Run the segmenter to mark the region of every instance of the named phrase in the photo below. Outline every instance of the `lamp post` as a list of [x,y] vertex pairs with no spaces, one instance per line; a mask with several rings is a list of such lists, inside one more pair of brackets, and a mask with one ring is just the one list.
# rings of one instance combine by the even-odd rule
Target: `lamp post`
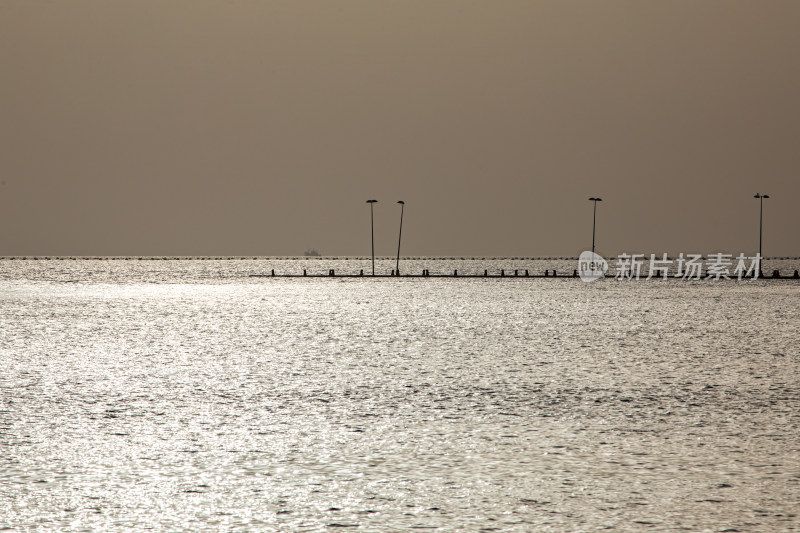
[[401,205],[401,211],[400,224],[398,242],[397,258],[396,263],[396,267],[395,271],[397,276],[399,276],[399,263],[400,249],[402,233],[402,224],[403,220],[404,206],[405,202],[401,200],[401,201],[396,202]]
[[375,276],[375,265],[374,242],[374,221],[373,204],[378,202],[375,199],[365,202],[370,204],[371,218],[371,231],[372,253],[372,275]]
[[592,260],[594,263],[595,240],[596,216],[596,210],[597,202],[602,201],[601,198],[590,197],[589,200],[594,202],[593,217],[593,226],[592,249]]
[[759,275],[762,276],[761,270],[762,248],[762,239],[763,217],[763,199],[768,199],[770,195],[762,195],[759,193],[755,193],[754,198],[760,199],[760,208],[759,231],[759,242],[758,263]]

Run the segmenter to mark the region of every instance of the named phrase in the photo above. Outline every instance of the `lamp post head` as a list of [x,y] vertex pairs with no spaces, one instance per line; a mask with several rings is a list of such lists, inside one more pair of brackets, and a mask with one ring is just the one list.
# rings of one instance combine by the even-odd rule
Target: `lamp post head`
[[599,198],[592,197],[588,199],[591,201],[602,201],[602,199],[600,198]]
[[764,194],[764,195],[759,194],[761,193],[756,193],[754,196],[754,198],[760,198],[764,199],[769,198],[769,195]]
[[405,204],[405,202],[401,200],[402,201],[398,201],[397,203],[403,205]]
[[377,203],[377,200],[373,200],[375,199],[371,200],[367,200],[366,203]]

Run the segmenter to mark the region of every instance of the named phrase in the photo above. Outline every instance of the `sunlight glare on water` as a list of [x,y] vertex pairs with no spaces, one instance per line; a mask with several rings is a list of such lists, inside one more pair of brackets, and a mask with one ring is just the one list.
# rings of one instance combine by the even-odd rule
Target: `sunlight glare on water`
[[442,530],[565,531],[611,529],[782,531],[796,527],[800,485],[799,285],[793,282],[637,282],[505,279],[278,279],[225,276],[222,283],[181,280],[66,283],[8,275],[0,283],[0,450],[0,527],[35,531],[120,531],[150,528],[168,531],[312,531],[343,527],[372,531],[438,528]]

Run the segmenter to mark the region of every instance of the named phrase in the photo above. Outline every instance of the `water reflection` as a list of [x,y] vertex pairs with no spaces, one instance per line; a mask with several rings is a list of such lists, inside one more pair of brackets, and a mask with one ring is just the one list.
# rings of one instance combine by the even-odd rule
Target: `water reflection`
[[0,284],[1,441],[0,479],[3,525],[25,529],[118,531],[148,527],[170,531],[363,529],[384,531],[417,528],[575,531],[595,529],[785,530],[797,522],[800,395],[798,389],[798,287],[789,282],[632,284],[485,280],[433,283],[423,280],[242,280],[207,285],[174,277],[159,283],[54,283],[13,280]]

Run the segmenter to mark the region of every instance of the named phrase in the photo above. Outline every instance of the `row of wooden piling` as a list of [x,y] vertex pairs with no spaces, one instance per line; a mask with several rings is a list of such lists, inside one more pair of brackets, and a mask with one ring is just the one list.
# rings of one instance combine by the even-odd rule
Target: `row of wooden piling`
[[[424,269],[418,274],[401,274],[392,269],[390,274],[365,274],[363,268],[356,274],[337,274],[335,269],[329,269],[327,274],[309,274],[306,268],[301,274],[278,274],[273,268],[269,274],[251,274],[250,277],[287,277],[291,278],[304,277],[334,277],[357,278],[390,278],[394,277],[415,278],[514,278],[580,278],[579,273],[575,269],[572,274],[560,275],[555,269],[551,270],[547,269],[542,274],[531,274],[529,269],[515,269],[512,275],[510,270],[500,269],[499,273],[491,273],[485,268],[482,274],[460,274],[458,270],[454,269],[452,274],[443,273],[431,274],[430,269]],[[768,280],[783,279],[800,279],[800,271],[794,270],[793,275],[781,275],[779,270],[773,270],[771,277],[765,277],[762,272],[757,276],[753,275],[751,279],[764,279]],[[668,279],[682,279],[684,276],[668,276]],[[605,274],[605,278],[616,278],[615,274]],[[715,278],[707,275],[699,279]],[[652,279],[662,279],[661,275]],[[729,279],[737,279],[735,275]],[[640,277],[639,279],[646,279],[646,277]]]

